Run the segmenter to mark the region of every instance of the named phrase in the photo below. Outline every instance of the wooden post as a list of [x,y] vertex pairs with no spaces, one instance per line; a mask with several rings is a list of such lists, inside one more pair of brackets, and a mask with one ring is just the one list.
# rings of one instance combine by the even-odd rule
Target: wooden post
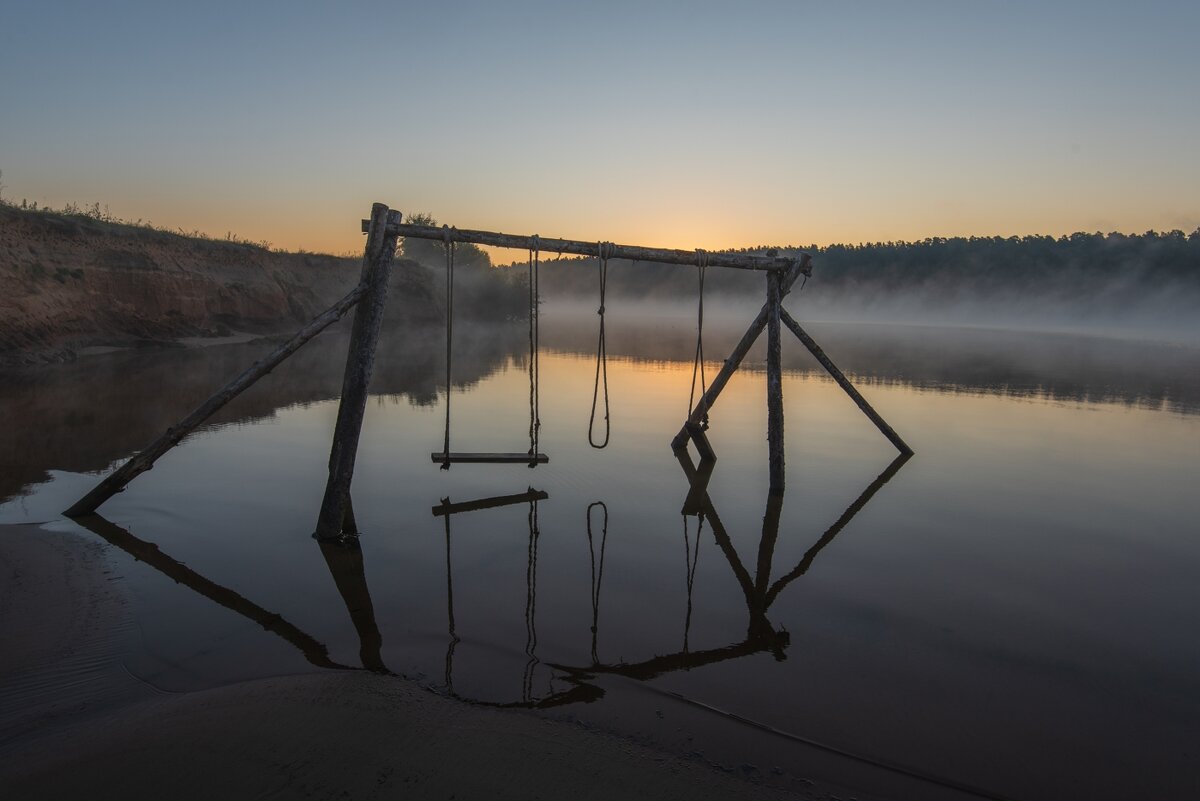
[[168,429],[165,433],[111,474],[63,514],[73,518],[93,513],[102,504],[142,473],[151,469],[155,461],[180,442],[193,430],[230,401],[287,358],[307,342],[339,319],[361,299],[367,288],[361,283],[336,304],[317,317],[287,341],[247,369],[197,408],[182,421]]
[[767,276],[768,294],[767,343],[767,390],[770,490],[771,494],[782,494],[785,486],[784,431],[784,413],[783,408],[780,323],[782,308],[781,282],[777,272]]
[[[709,385],[707,390],[690,414],[684,426],[672,441],[671,446],[673,450],[680,448],[688,441],[689,435],[688,424],[698,424],[702,418],[705,411],[712,407],[734,373],[739,367],[767,323],[768,304],[764,303],[758,314],[723,365],[720,371]],[[781,296],[785,296],[799,277],[811,273],[811,258],[806,254],[785,272],[781,282]]]
[[913,455],[913,451],[904,441],[873,408],[805,330],[783,309],[780,319],[810,351],[839,385],[851,398],[862,411],[903,455]]
[[362,269],[361,283],[367,285],[366,293],[356,313],[348,352],[341,397],[329,462],[329,475],[314,537],[321,539],[336,539],[345,528],[349,494],[374,360],[376,346],[385,306],[391,265],[394,257],[397,235],[388,231],[388,225],[400,225],[400,212],[389,210],[385,204],[373,204]]

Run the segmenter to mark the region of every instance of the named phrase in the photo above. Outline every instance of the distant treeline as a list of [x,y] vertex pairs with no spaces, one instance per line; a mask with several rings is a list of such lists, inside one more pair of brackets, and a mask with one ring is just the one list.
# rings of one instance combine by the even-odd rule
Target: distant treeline
[[[1056,238],[1052,236],[931,238],[913,242],[882,242],[851,245],[753,247],[730,252],[793,255],[806,250],[814,259],[813,288],[843,294],[860,288],[873,294],[889,291],[981,296],[1014,294],[1053,295],[1061,293],[1091,295],[1117,287],[1154,292],[1170,287],[1200,290],[1200,231],[1187,234],[1178,230],[1137,235],[1081,233]],[[690,296],[696,289],[696,271],[674,266],[612,260],[609,265],[608,292],[642,298]],[[543,259],[540,283],[543,294],[586,297],[596,295],[598,284],[596,259],[587,258]],[[756,295],[763,293],[761,276],[741,270],[709,269],[706,275],[706,291]],[[518,274],[525,265],[515,264],[502,269]]]
[[[528,287],[524,273],[510,269],[493,269],[490,257],[474,244],[459,243],[454,246],[454,283],[453,302],[455,314],[479,321],[496,321],[510,319],[526,319],[529,310]],[[440,241],[415,238],[400,239],[397,256],[418,264],[426,270],[428,279],[437,289],[439,306],[445,302],[445,280],[447,265],[445,245]],[[415,214],[405,221],[416,224],[436,225],[436,220],[428,214]]]

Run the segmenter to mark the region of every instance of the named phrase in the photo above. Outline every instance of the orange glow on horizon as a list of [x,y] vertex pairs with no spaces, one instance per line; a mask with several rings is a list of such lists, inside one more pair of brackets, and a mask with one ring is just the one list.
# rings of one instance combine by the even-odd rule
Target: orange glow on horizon
[[[626,209],[595,214],[587,209],[522,209],[510,207],[490,211],[482,203],[461,209],[432,209],[436,219],[459,227],[573,239],[686,250],[701,248],[712,251],[767,246],[819,246],[889,241],[918,241],[930,237],[1065,235],[1077,232],[1120,232],[1130,234],[1178,229],[1190,234],[1200,223],[1200,210],[1194,215],[1131,207],[1112,217],[1051,215],[1036,207],[1000,214],[994,209],[980,209],[969,215],[961,209],[949,209],[931,220],[929,208],[864,206],[861,214],[843,215],[836,208],[796,214],[794,223],[785,213],[773,217],[723,216],[718,209]],[[149,222],[159,228],[223,239],[230,234],[244,241],[269,244],[273,249],[359,257],[364,243],[358,222],[368,213],[371,201],[345,197],[332,200],[329,207],[315,207],[301,202],[266,202],[264,197],[213,202],[200,195],[178,195],[166,189],[160,197],[141,196],[100,203],[118,219]],[[37,197],[39,207],[61,208],[69,203],[90,208],[92,201],[81,201],[73,194]],[[525,260],[522,251],[485,247],[495,265]],[[420,207],[378,192],[379,198],[403,210]],[[21,190],[8,188],[4,199],[19,202]]]

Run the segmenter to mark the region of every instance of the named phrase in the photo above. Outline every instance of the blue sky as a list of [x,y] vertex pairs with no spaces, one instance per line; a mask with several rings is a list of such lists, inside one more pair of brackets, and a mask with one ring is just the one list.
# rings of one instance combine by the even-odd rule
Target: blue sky
[[68,3],[3,1],[0,14],[0,160],[6,197],[55,204],[100,202],[122,217],[341,253],[361,247],[356,222],[375,200],[461,226],[687,248],[1090,230],[1195,229],[1200,223],[1200,163],[1195,144],[1200,126],[1200,3],[975,3],[971,2],[511,3]]

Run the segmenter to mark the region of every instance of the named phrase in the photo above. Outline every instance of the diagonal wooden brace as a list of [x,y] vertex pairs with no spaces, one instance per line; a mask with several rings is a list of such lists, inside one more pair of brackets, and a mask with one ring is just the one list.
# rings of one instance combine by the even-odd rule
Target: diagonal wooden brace
[[813,339],[785,309],[781,309],[780,319],[809,350],[862,411],[903,455],[913,455],[913,451],[904,441],[873,408]]
[[365,294],[367,287],[361,283],[339,302],[318,316],[291,338],[240,374],[156,440],[130,459],[64,512],[66,516],[75,518],[94,513],[97,508],[142,473],[151,469],[158,458],[177,445],[196,428],[242,392],[281,363],[307,342],[344,316]]
[[[745,357],[767,324],[770,308],[770,303],[764,303],[758,314],[723,365],[721,369],[695,407],[691,412],[685,424],[670,443],[673,450],[683,447],[689,439],[688,425],[699,425],[705,414],[714,404],[733,374],[740,366]],[[780,289],[781,297],[785,297],[800,276],[811,274],[811,258],[806,254],[782,275],[780,281]]]

